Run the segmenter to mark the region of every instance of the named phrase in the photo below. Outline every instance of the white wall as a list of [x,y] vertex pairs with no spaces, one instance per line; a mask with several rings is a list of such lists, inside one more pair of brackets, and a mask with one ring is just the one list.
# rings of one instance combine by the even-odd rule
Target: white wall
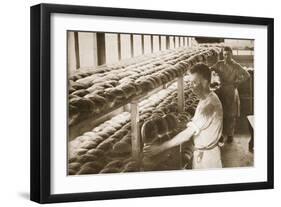
[[281,119],[280,108],[277,107],[281,105],[280,95],[281,85],[280,57],[281,55],[280,45],[281,29],[281,19],[280,6],[277,1],[261,1],[257,4],[252,1],[238,0],[234,2],[227,3],[223,0],[185,1],[187,0],[160,1],[143,0],[141,1],[125,0],[121,1],[115,0],[98,0],[94,1],[90,0],[83,0],[79,1],[75,0],[34,0],[26,1],[19,0],[15,1],[2,1],[1,20],[1,79],[0,83],[1,89],[0,114],[1,124],[1,148],[0,152],[1,156],[0,189],[0,206],[39,206],[28,200],[29,188],[29,106],[29,34],[29,6],[33,5],[40,2],[77,4],[116,7],[126,7],[142,9],[168,10],[188,12],[211,13],[218,13],[222,14],[260,16],[275,17],[275,48],[280,47],[276,50],[275,75],[275,158],[275,183],[276,189],[244,192],[220,193],[163,197],[128,199],[109,201],[104,201],[73,203],[56,204],[51,206],[120,206],[124,207],[129,206],[164,206],[199,206],[233,207],[242,206],[267,206],[271,205],[276,206],[280,205],[281,201],[280,162],[281,129],[279,126]]
[[106,63],[110,64],[118,62],[119,59],[118,54],[118,35],[116,34],[110,33],[106,33],[105,36],[106,59]]
[[225,41],[224,41],[226,45],[228,45],[232,47],[246,47],[244,46],[253,47],[254,45],[254,41],[252,40],[246,40],[230,39],[225,39]]
[[78,32],[79,51],[80,67],[86,67],[93,66],[97,65],[97,62],[95,62],[95,50],[93,50],[93,49],[96,44],[95,37],[95,33],[85,32]]
[[74,32],[68,32],[68,40],[67,38],[68,44],[68,49],[67,47],[68,53],[68,63],[67,61],[68,65],[68,71],[71,72],[75,71],[76,69],[76,60],[75,49]]
[[134,46],[133,44],[134,52],[134,56],[141,56],[142,54],[142,40],[141,35],[134,35],[133,38],[133,42]]

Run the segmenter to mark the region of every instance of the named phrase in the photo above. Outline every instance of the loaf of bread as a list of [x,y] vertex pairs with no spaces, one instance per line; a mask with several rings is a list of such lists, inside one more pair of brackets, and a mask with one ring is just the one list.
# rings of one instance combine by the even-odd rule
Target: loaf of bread
[[125,85],[120,85],[120,90],[122,90],[125,95],[125,98],[128,99],[130,97],[134,96],[136,93],[136,89],[133,84],[129,84]]
[[117,140],[111,139],[113,138],[109,138],[105,140],[98,145],[97,148],[98,149],[105,151],[107,151],[111,150],[113,146],[116,141]]
[[115,168],[120,169],[123,165],[123,164],[122,160],[116,159],[118,160],[114,160],[108,163],[104,168],[109,168],[107,169]]
[[104,139],[108,138],[111,134],[107,133],[109,132],[102,131],[97,133],[99,134],[98,135]]
[[92,155],[98,158],[98,159],[102,159],[100,158],[104,157],[105,153],[103,150],[98,149],[94,148],[96,149],[91,149],[87,151],[87,154]]
[[87,162],[91,162],[97,160],[97,157],[93,155],[88,154],[84,154],[77,157],[77,162],[80,162],[78,163],[83,164]]
[[88,85],[86,84],[80,83],[73,81],[70,79],[69,82],[69,88],[72,88],[76,90],[85,89],[86,89]]
[[96,108],[96,104],[94,103],[90,100],[86,98],[72,98],[71,100],[70,98],[69,105],[70,105],[74,107],[76,107],[76,109],[77,109],[81,112],[87,112],[92,111],[95,106]]
[[81,166],[81,164],[77,162],[72,162],[68,164],[68,169],[71,170],[75,171],[79,171],[79,170]]
[[105,168],[98,173],[119,173],[120,171],[120,169],[116,168]]
[[108,134],[112,134],[116,132],[116,129],[115,128],[111,126],[108,126],[104,128],[103,131],[104,132]]
[[156,125],[155,124],[153,119],[146,121],[142,126],[141,131],[143,142],[149,144],[153,143],[157,138],[158,136],[158,130]]
[[100,163],[96,161],[91,161],[93,162],[86,162],[81,168],[81,170],[77,173],[80,174],[94,174],[99,173],[100,169],[101,171],[104,166]]
[[84,166],[86,167],[82,167],[77,173],[78,175],[89,174],[96,174],[100,172],[96,169],[88,166]]
[[[78,156],[83,155],[87,152],[87,149],[83,148],[80,148],[76,150],[76,152]],[[79,145],[79,147],[80,147],[80,146]]]
[[131,153],[131,148],[132,148],[130,144],[124,141],[124,142],[122,141],[118,141],[120,142],[115,143],[113,147],[113,150],[114,154],[118,155],[125,156]]
[[136,161],[131,161],[127,163],[126,163],[124,167],[123,168],[122,172],[136,172],[140,171],[140,166],[138,162]]
[[86,142],[82,142],[80,145],[81,148],[90,149],[96,148],[95,147],[99,144],[97,142],[93,141],[84,141]]
[[155,119],[154,120],[154,124],[156,125],[157,129],[158,138],[159,137],[161,137],[168,133],[168,125],[166,121],[163,117],[159,117]]
[[172,133],[177,127],[178,122],[176,116],[174,114],[170,113],[168,114],[167,114],[163,117],[165,120],[167,124],[169,134],[170,133]]

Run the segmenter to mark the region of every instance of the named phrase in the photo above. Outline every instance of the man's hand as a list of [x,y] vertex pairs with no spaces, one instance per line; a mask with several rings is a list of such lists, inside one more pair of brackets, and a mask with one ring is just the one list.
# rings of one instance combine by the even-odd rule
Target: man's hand
[[145,147],[144,145],[143,152],[144,152],[144,156],[151,157],[156,155],[163,151],[163,148],[159,145],[146,145]]

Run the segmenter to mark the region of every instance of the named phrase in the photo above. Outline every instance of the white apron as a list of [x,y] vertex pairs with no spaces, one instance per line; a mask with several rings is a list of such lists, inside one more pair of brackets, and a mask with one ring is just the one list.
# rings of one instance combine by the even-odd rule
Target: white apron
[[215,93],[211,92],[205,99],[199,101],[199,103],[196,109],[194,117],[193,116],[192,121],[187,124],[188,127],[193,127],[196,132],[193,137],[195,150],[193,154],[193,169],[212,168],[222,168],[220,149],[217,145],[217,143],[220,138],[222,133],[223,121],[223,111],[221,103],[219,99]]

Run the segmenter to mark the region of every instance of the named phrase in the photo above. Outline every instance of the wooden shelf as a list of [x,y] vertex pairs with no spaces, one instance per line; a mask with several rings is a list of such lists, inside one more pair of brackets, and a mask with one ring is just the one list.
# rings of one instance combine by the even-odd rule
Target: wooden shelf
[[[101,113],[97,114],[92,113],[92,114],[87,113],[81,114],[73,121],[70,123],[68,123],[69,127],[68,136],[69,134],[69,140],[71,140],[83,133],[87,131],[92,129],[94,126],[99,124],[104,120],[106,119],[105,116],[115,112],[119,110],[119,113],[121,112],[120,110],[123,110],[123,107],[128,104],[136,103],[137,102],[138,103],[146,99],[153,94],[158,91],[163,89],[164,87],[177,81],[178,77],[176,77],[176,78],[148,92],[143,93],[137,96],[134,96],[119,104]],[[87,124],[87,123],[91,123],[92,124]]]
[[[178,108],[179,112],[184,111],[184,106],[185,102],[184,97],[184,74],[179,77],[176,77],[172,80],[167,82],[148,92],[143,93],[137,96],[132,97],[117,105],[99,114],[89,113],[80,114],[79,117],[72,121],[69,121],[69,140],[73,139],[74,137],[78,136],[87,131],[91,130],[96,125],[100,123],[105,119],[107,114],[108,115],[116,113],[120,113],[120,110],[124,110],[124,105],[130,104],[131,121],[132,153],[133,158],[137,160],[140,159],[141,149],[142,148],[141,143],[140,121],[139,118],[139,103],[143,100],[155,93],[155,92],[166,88],[175,82],[177,82],[178,100]],[[180,154],[183,148],[180,145]],[[182,168],[182,161],[180,166]],[[194,58],[192,56],[188,58]],[[202,52],[202,50],[199,51]]]

